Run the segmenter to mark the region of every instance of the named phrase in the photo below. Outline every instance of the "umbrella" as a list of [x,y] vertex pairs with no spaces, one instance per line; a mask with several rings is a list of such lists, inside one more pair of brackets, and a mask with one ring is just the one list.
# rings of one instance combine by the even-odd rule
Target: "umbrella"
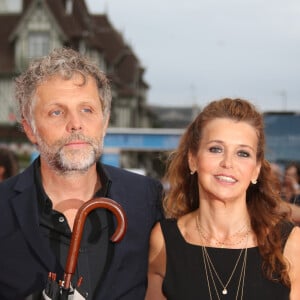
[[45,290],[43,292],[44,299],[48,300],[52,299],[61,300],[66,299],[71,300],[81,300],[85,299],[85,292],[80,290],[80,285],[82,281],[82,278],[79,279],[75,287],[71,287],[71,279],[76,267],[82,234],[87,215],[93,210],[97,208],[104,208],[110,210],[115,216],[117,220],[117,227],[114,233],[110,239],[113,242],[119,242],[124,237],[127,227],[127,221],[125,213],[120,205],[112,199],[101,197],[94,198],[84,203],[79,209],[75,217],[73,229],[70,246],[68,253],[67,260],[64,272],[64,278],[57,281],[56,274],[51,272],[49,274]]

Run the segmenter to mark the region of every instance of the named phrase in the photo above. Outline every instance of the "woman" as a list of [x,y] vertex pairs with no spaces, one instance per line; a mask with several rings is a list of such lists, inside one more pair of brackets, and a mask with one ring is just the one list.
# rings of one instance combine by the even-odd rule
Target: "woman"
[[204,299],[283,300],[300,300],[300,229],[291,223],[286,213],[278,209],[282,202],[275,177],[271,175],[269,163],[264,159],[265,141],[262,115],[249,102],[239,99],[223,99],[209,103],[187,129],[170,161],[166,175],[170,188],[164,200],[164,207],[167,219],[159,223],[153,228],[150,243],[147,300],[174,299]]

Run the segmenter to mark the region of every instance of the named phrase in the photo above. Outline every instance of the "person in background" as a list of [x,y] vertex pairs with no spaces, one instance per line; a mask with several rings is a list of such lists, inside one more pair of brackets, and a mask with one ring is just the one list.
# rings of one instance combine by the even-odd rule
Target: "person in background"
[[154,224],[162,217],[161,204],[162,187],[160,182],[151,178],[100,163],[99,159],[103,151],[103,142],[109,122],[111,102],[111,91],[108,79],[96,66],[84,56],[69,48],[56,49],[47,56],[33,61],[25,72],[16,78],[16,96],[20,114],[19,119],[29,140],[36,145],[40,155],[32,164],[21,173],[0,184],[0,254],[0,299],[40,299],[41,292],[45,287],[49,272],[57,273],[57,279],[62,279],[71,237],[74,219],[80,205],[95,197],[107,197],[119,203],[126,213],[128,224],[126,233],[121,242],[114,244],[109,241],[115,227],[112,213],[104,209],[96,209],[87,216],[83,232],[76,271],[72,279],[73,287],[82,275],[81,289],[88,293],[88,299],[97,300],[144,300],[147,278],[147,261],[150,232]]
[[288,202],[293,204],[300,205],[300,167],[299,163],[293,162],[291,162],[285,167],[282,185],[282,195],[284,200]]
[[282,181],[283,179],[283,174],[282,169],[279,164],[278,164],[274,162],[270,162],[270,165],[271,171],[276,178],[277,176],[278,182],[278,190],[281,190]]
[[273,162],[270,165],[272,174],[277,178],[277,183],[278,187],[277,189],[279,192],[283,201],[281,202],[280,209],[283,212],[289,213],[291,215],[291,219],[296,225],[300,225],[300,206],[296,204],[292,203],[286,201],[284,194],[284,186],[283,181],[284,175],[282,171],[282,168],[277,163]]
[[271,171],[270,164],[265,158],[265,139],[263,117],[250,102],[242,99],[233,99],[225,98],[208,104],[188,127],[183,135],[176,151],[171,155],[166,174],[166,179],[171,186],[163,201],[166,218],[158,223],[151,232],[146,300],[216,299],[259,300],[300,300],[300,229],[291,222],[288,214],[279,209],[282,202],[277,178]]
[[[300,184],[300,167],[299,163],[295,162],[291,162],[287,164],[284,170],[284,174],[283,178],[281,191],[283,200],[288,204],[288,208],[291,212],[291,217],[295,224],[300,225]],[[287,211],[287,209],[283,204],[282,207],[283,211]]]
[[0,182],[1,182],[6,179],[19,173],[19,163],[17,155],[11,150],[5,147],[0,147]]

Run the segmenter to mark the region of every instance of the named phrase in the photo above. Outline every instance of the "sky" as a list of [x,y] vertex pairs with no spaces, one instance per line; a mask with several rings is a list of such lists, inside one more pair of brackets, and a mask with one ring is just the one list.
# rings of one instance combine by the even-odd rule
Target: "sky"
[[[212,100],[228,97],[238,97],[250,100],[262,111],[300,111],[300,0],[178,0],[86,0],[90,13],[106,13],[115,29],[122,33],[126,43],[130,45],[145,70],[145,80],[149,84],[148,101],[149,105],[174,106],[186,106],[197,105],[202,107]],[[12,5],[16,0],[7,2]]]
[[115,29],[123,33],[124,39],[132,48],[146,70],[145,79],[150,86],[148,94],[148,103],[153,105],[174,106],[190,106],[195,104],[201,107],[210,101],[225,97],[238,97],[250,100],[262,111],[300,110],[300,0],[185,0],[151,0],[146,1],[136,0],[86,0],[91,13],[106,13]]

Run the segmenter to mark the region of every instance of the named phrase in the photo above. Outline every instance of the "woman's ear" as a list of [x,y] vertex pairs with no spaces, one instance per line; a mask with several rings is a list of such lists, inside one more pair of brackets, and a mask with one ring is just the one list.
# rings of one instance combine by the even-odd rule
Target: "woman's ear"
[[196,170],[196,166],[195,162],[194,157],[189,150],[188,155],[188,163],[191,174],[195,172]]
[[261,168],[261,162],[258,162],[256,167],[254,171],[254,173],[253,180],[257,182],[257,180],[259,176]]

